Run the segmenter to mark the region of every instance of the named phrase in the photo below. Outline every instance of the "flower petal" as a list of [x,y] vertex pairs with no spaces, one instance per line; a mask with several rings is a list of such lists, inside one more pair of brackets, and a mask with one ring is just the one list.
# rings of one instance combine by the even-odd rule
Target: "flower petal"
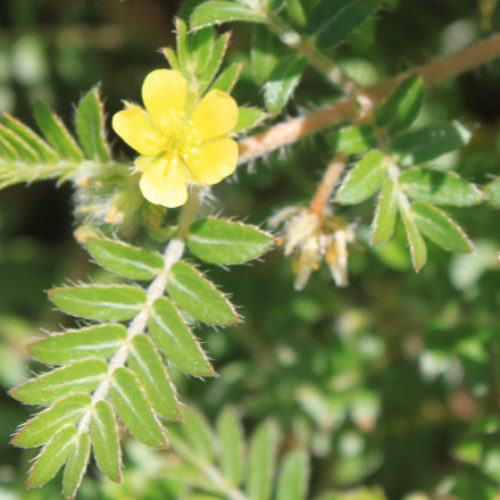
[[232,174],[235,170],[238,156],[238,145],[233,139],[225,138],[205,144],[200,147],[185,158],[188,167],[199,183],[211,185],[217,183],[227,176]]
[[236,125],[238,118],[238,107],[235,101],[229,94],[216,90],[211,90],[201,101],[195,110],[192,116],[192,123],[199,133],[202,141],[208,141],[228,134]]
[[186,80],[179,71],[175,70],[160,69],[149,73],[145,79],[142,88],[142,98],[146,109],[152,118],[153,121],[158,127],[163,128],[167,126],[172,116],[172,111],[177,112],[184,112],[186,97]]
[[[162,205],[171,208],[183,205],[187,201],[188,195],[186,181],[183,173],[176,158],[172,158],[161,157],[155,160],[150,160],[146,162],[149,166],[142,176],[139,185],[142,193],[147,200],[154,204]],[[139,163],[139,168],[145,165],[143,161],[141,166]]]
[[141,107],[135,106],[117,113],[113,116],[112,123],[113,128],[118,135],[128,144],[134,149],[140,153],[146,155],[153,155],[158,154],[161,150],[161,145],[162,139],[152,126],[147,116]]

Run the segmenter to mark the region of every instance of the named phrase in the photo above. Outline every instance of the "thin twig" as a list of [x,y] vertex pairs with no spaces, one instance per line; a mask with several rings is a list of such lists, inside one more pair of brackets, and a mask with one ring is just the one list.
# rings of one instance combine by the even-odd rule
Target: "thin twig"
[[[277,124],[265,132],[246,138],[239,143],[240,151],[239,163],[244,163],[287,145],[323,129],[351,119],[359,115],[360,107],[356,98],[348,96],[312,113]],[[369,96],[368,102],[363,103],[366,108],[372,108],[383,99],[390,95],[400,82],[409,76],[418,73],[422,78],[425,85],[430,86],[442,80],[462,73],[494,59],[500,57],[500,33],[455,54],[442,59],[400,74],[386,81],[364,89],[364,97]]]

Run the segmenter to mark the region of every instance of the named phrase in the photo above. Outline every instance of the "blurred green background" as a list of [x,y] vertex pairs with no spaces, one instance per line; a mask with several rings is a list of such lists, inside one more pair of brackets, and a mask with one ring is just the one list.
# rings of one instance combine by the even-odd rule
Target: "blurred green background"
[[[248,429],[269,416],[281,422],[285,447],[302,441],[312,453],[312,493],[361,485],[379,485],[392,500],[418,491],[428,496],[448,480],[454,482],[458,498],[491,498],[500,480],[500,434],[490,431],[487,450],[477,466],[464,464],[459,448],[486,417],[496,422],[500,409],[499,327],[500,291],[495,255],[499,247],[498,212],[487,206],[452,211],[478,246],[475,255],[454,257],[432,246],[429,264],[417,275],[412,271],[402,233],[382,252],[373,252],[363,240],[371,205],[341,211],[352,220],[359,220],[360,239],[350,256],[351,287],[337,290],[325,268],[314,274],[304,292],[294,292],[291,266],[277,250],[252,267],[207,270],[240,307],[246,323],[224,331],[200,330],[220,377],[202,382],[179,377],[177,383],[183,400],[195,403],[211,420],[226,403],[241,409]],[[0,111],[6,111],[33,126],[31,103],[41,98],[72,124],[74,104],[86,90],[100,81],[109,116],[121,107],[120,99],[139,100],[141,82],[148,71],[166,64],[157,48],[173,44],[173,17],[181,6],[186,13],[194,1],[146,0],[121,1],[3,0],[0,4]],[[23,345],[42,329],[57,330],[71,322],[51,308],[44,291],[65,281],[100,277],[72,236],[74,227],[70,187],[46,183],[12,187],[0,193],[0,386],[0,500],[58,498],[58,483],[26,494],[24,479],[32,454],[9,447],[9,437],[31,412],[7,396],[5,390],[25,379],[32,368]],[[467,46],[500,26],[500,16],[482,16],[481,2],[473,0],[417,0],[383,11],[335,51],[335,57],[350,75],[367,84]],[[446,156],[439,168],[453,168],[473,182],[484,183],[499,171],[500,63],[495,62],[429,90],[420,122],[459,118],[474,132],[474,140],[461,155]],[[308,203],[331,151],[323,137],[316,137],[240,170],[235,180],[217,187],[217,210],[261,224],[277,209],[292,203]],[[124,486],[103,483],[94,470],[83,484],[80,498],[180,498],[183,486],[160,473],[168,459],[131,443],[126,449],[128,466]],[[329,100],[336,93],[312,70],[307,72],[287,113],[293,116]],[[239,24],[234,31],[228,59],[248,62],[252,28]],[[247,70],[234,92],[240,104],[262,105],[262,96]],[[115,135],[111,137],[117,152],[131,154]]]

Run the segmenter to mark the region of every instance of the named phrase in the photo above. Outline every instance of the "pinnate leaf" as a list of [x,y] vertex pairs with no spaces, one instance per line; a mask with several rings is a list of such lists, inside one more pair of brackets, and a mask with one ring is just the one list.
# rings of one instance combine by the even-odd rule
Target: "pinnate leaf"
[[124,340],[126,336],[126,330],[122,325],[114,324],[102,324],[76,330],[71,330],[67,332],[53,335],[30,344],[29,349],[31,355],[36,359],[43,362],[51,364],[60,365],[87,359],[107,359],[113,356]]
[[362,159],[347,175],[340,188],[336,198],[338,202],[345,205],[358,204],[372,196],[380,187],[386,176],[387,170],[385,156],[381,151],[375,150],[367,154]]
[[216,325],[228,325],[236,323],[240,318],[232,305],[216,287],[191,265],[181,261],[174,264],[169,274],[167,285],[167,290],[172,299],[176,302],[178,306],[189,314],[194,318],[205,323]]
[[291,55],[281,58],[281,59],[271,73],[269,80],[264,86],[264,99],[267,110],[273,115],[279,114],[290,98],[298,84],[307,65],[306,60],[295,55]]
[[474,249],[472,243],[465,233],[446,213],[434,206],[424,201],[413,202],[411,209],[418,227],[423,234],[435,243],[448,251],[458,253],[471,253]]
[[239,485],[243,477],[245,445],[243,429],[240,420],[234,411],[226,407],[219,415],[216,426],[218,440],[220,445],[219,454],[220,467],[225,477],[235,486]]
[[34,105],[35,118],[39,128],[43,133],[45,137],[52,146],[62,158],[78,163],[83,160],[83,154],[75,141],[59,117],[48,108],[45,104],[39,102]]
[[157,253],[141,248],[132,246],[126,243],[120,241],[109,239],[90,239],[87,243],[87,247],[90,254],[96,262],[106,269],[121,276],[131,279],[138,280],[151,280],[155,278],[163,268],[163,258]]
[[276,466],[277,444],[277,431],[275,426],[271,422],[267,422],[258,427],[251,439],[249,449],[248,468],[246,486],[246,494],[253,500],[269,500],[271,496],[273,480]]
[[114,371],[109,394],[112,405],[131,433],[137,440],[153,448],[167,448],[167,441],[162,426],[151,408],[148,401],[135,376],[127,369],[123,368],[119,368]]
[[190,232],[187,242],[189,250],[200,259],[210,263],[224,265],[241,264],[258,257],[267,251],[271,247],[273,240],[271,235],[255,227],[237,222],[226,221],[219,219],[208,218],[196,221],[190,228]]
[[2,138],[5,144],[9,145],[15,156],[14,159],[18,159],[23,161],[32,162],[36,162],[40,160],[40,158],[35,150],[21,137],[8,128],[1,124],[0,125],[0,138]]
[[98,360],[86,360],[62,367],[43,374],[24,383],[9,392],[15,399],[30,404],[49,404],[63,397],[73,393],[89,393],[96,389],[107,373],[107,365],[104,361]]
[[33,466],[29,475],[28,482],[28,487],[33,488],[38,487],[44,484],[53,478],[65,463],[68,457],[73,451],[76,444],[75,439],[77,434],[77,430],[75,426],[66,426],[60,429],[43,449]]
[[90,433],[94,456],[99,467],[106,476],[113,481],[119,483],[122,481],[122,460],[118,427],[113,409],[107,401],[101,400],[95,406],[92,412],[90,424]]
[[119,285],[105,286],[107,285],[85,285],[87,286],[65,287],[53,289],[49,291],[49,298],[59,309],[68,314],[85,318],[104,321],[121,321],[131,319],[138,313],[145,302],[146,298],[144,290],[133,286]]
[[145,335],[136,335],[132,342],[132,348],[128,360],[128,366],[136,376],[139,382],[145,391],[155,411],[162,416],[171,420],[179,420],[182,416],[177,401],[175,390],[168,375],[166,367],[151,340]]
[[379,127],[385,128],[391,134],[402,131],[410,126],[416,118],[421,108],[423,93],[423,83],[422,79],[419,75],[415,75],[408,78],[401,83],[378,112],[376,114],[376,122]]
[[259,23],[266,22],[266,17],[245,5],[229,1],[213,0],[204,3],[198,6],[193,12],[190,18],[190,23],[191,29],[195,29],[212,25],[218,25],[229,22],[239,21]]
[[388,176],[384,182],[378,198],[376,211],[372,226],[372,244],[377,244],[385,242],[392,236],[396,222],[398,205],[397,201],[398,193],[398,187],[394,181],[390,178]]
[[43,411],[25,423],[12,440],[12,444],[18,447],[27,448],[39,446],[47,442],[55,434],[57,430],[67,424],[76,424],[91,404],[90,396],[85,394],[73,394],[62,399],[57,402],[51,407]]
[[88,158],[101,163],[105,163],[111,160],[111,156],[110,149],[106,137],[106,131],[102,101],[100,97],[98,87],[96,86],[85,94],[79,102],[76,112],[76,130],[80,143]]
[[475,185],[470,183],[455,173],[451,172],[443,172],[427,169],[415,169],[406,170],[400,177],[400,183],[402,187],[411,198],[439,205],[462,206],[471,206],[482,202],[484,198],[483,194]]
[[192,450],[197,456],[200,459],[208,462],[212,460],[215,454],[215,437],[208,423],[200,412],[192,408],[191,408],[186,411],[183,426],[183,430]]
[[305,500],[307,491],[309,471],[308,460],[307,454],[301,450],[294,450],[285,456],[281,465],[278,479],[276,500]]
[[316,37],[316,42],[319,47],[327,47],[332,46],[340,42],[352,32],[357,26],[370,17],[381,3],[381,0],[320,0],[316,5],[308,20],[307,29],[308,33]]
[[89,461],[91,447],[90,438],[87,433],[83,433],[77,438],[70,452],[65,466],[63,478],[63,495],[67,498],[74,498],[81,482]]
[[157,345],[163,352],[167,359],[183,371],[194,376],[202,377],[214,375],[214,371],[205,353],[189,328],[188,328],[174,304],[166,298],[160,298],[155,301],[153,309],[148,321],[148,328],[151,335]]
[[445,154],[459,149],[467,144],[471,138],[471,134],[465,127],[458,123],[448,123],[442,124],[436,123],[417,130],[412,130],[396,137],[391,146],[392,150],[401,156],[400,165],[405,166],[418,165],[435,159]]

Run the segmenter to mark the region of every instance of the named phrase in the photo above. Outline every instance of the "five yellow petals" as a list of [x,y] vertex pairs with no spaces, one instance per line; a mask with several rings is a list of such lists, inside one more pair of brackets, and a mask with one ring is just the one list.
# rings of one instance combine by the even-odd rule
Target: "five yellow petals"
[[142,99],[146,110],[138,106],[133,106],[114,114],[112,125],[118,135],[141,155],[135,161],[136,167],[143,172],[140,182],[140,188],[145,198],[152,203],[174,208],[184,204],[188,199],[187,182],[205,185],[216,184],[235,171],[238,155],[238,144],[228,136],[238,121],[238,106],[229,94],[216,90],[209,91],[201,100],[190,116],[186,113],[187,82],[180,72],[175,70],[160,69],[152,72],[146,77],[142,87]]

